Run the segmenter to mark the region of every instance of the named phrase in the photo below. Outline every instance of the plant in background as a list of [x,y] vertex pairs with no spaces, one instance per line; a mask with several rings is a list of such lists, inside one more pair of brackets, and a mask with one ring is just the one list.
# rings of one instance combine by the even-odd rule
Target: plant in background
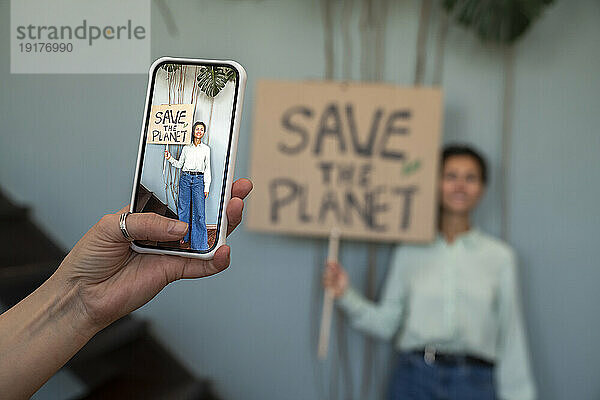
[[493,1],[471,0],[443,0],[443,6],[453,17],[458,23],[472,30],[485,42],[491,42],[503,44],[512,44],[526,32],[545,7],[551,4],[554,0],[499,0]]
[[178,70],[181,66],[181,65],[169,63],[170,64],[165,64],[160,67],[169,73],[172,73]]
[[214,103],[214,99],[223,89],[229,81],[233,81],[235,78],[235,73],[231,68],[210,66],[202,66],[196,79],[198,82],[198,87],[211,99],[211,105],[207,130],[207,145],[209,141]]
[[475,0],[443,0],[442,6],[446,9],[450,17],[469,29],[473,30],[483,42],[498,44],[502,46],[504,62],[504,83],[502,103],[502,134],[501,165],[502,177],[501,181],[502,189],[502,217],[501,237],[507,240],[508,236],[509,205],[508,196],[509,163],[512,138],[514,90],[514,45],[529,29],[545,7],[551,4],[554,0],[497,0],[493,1]]
[[200,72],[197,78],[199,88],[208,96],[212,98],[216,97],[225,86],[227,82],[235,78],[235,74],[232,69],[225,67],[204,66],[200,68]]

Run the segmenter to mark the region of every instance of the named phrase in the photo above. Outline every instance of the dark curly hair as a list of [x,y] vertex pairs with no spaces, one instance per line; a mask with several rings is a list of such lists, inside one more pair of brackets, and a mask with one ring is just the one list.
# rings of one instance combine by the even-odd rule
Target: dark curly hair
[[441,167],[443,168],[448,158],[455,156],[467,156],[472,158],[479,166],[482,183],[485,185],[488,183],[488,170],[487,163],[485,159],[478,151],[467,145],[455,144],[445,145],[442,152]]

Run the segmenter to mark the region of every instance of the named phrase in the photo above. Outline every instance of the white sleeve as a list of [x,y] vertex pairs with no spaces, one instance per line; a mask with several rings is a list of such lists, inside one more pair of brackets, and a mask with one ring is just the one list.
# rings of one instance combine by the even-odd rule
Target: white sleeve
[[167,160],[176,168],[182,168],[182,167],[184,164],[186,152],[186,147],[184,147],[180,156],[179,160],[175,159],[172,154],[171,157]]
[[405,300],[406,292],[404,288],[405,280],[404,276],[406,268],[410,261],[406,260],[405,253],[401,247],[397,246],[394,251],[390,267],[388,272],[382,296],[379,302],[373,302],[367,299],[350,286],[336,303],[346,312],[353,327],[361,331],[386,340],[392,339],[399,327],[405,306]]
[[499,398],[503,400],[528,400],[536,398],[536,389],[532,374],[524,324],[520,303],[516,257],[511,253],[510,261],[504,272],[500,286],[499,305],[499,319],[498,356],[495,371],[499,389]]

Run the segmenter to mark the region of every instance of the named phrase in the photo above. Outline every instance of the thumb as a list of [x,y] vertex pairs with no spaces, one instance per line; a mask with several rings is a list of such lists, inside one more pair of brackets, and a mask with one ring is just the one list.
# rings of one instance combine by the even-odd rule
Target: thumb
[[139,240],[164,241],[170,241],[179,239],[188,231],[188,224],[184,222],[172,219],[153,213],[135,213],[128,215],[126,221],[126,226],[129,233],[134,239]]
[[[170,241],[177,240],[184,236],[188,229],[188,224],[184,222],[172,219],[153,213],[133,213],[128,215],[125,221],[126,229],[130,236],[137,240],[166,241]],[[100,223],[109,232],[111,237],[119,242],[127,242],[127,240],[121,232],[119,224],[119,214],[109,214],[102,219]]]

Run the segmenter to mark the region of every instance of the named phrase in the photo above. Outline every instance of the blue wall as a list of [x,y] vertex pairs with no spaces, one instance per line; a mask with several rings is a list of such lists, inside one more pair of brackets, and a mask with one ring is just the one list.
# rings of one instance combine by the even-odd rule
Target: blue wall
[[[541,400],[600,398],[600,383],[597,374],[600,290],[600,269],[597,261],[600,185],[600,80],[597,73],[600,62],[600,4],[593,0],[572,2],[560,1],[547,11],[516,49],[516,83],[514,135],[511,151],[509,238],[520,256],[522,291],[534,367]],[[231,269],[209,280],[176,282],[137,313],[153,321],[154,330],[186,365],[198,374],[213,377],[218,391],[227,399],[318,399],[319,379],[332,377],[331,362],[318,368],[314,362],[313,331],[320,293],[316,285],[315,261],[326,251],[321,241],[251,233],[242,228],[229,240],[233,248]],[[139,75],[11,75],[7,55],[0,62],[0,185],[19,201],[34,205],[36,221],[68,249],[105,212],[119,210],[129,199],[147,78]],[[233,58],[245,65],[249,75],[236,175],[247,176],[255,80],[260,77],[295,79],[323,77],[323,35],[319,2],[265,0],[261,1],[195,1],[169,2],[180,30],[179,37],[170,37],[157,9],[152,12],[152,54]],[[492,184],[477,215],[477,224],[487,231],[498,235],[501,222],[499,172],[501,120],[502,58],[497,49],[482,45],[472,35],[453,25],[448,36],[444,74],[446,140],[469,141],[482,149],[492,162]],[[409,86],[412,80],[419,2],[390,2],[384,80]],[[362,287],[366,272],[367,244],[347,243],[342,246],[342,260],[349,268],[353,284]],[[348,330],[356,394],[362,356],[362,337]],[[0,49],[5,56],[9,51],[9,6],[6,0],[0,2]],[[389,346],[377,345],[376,382],[385,378]],[[379,280],[387,268],[388,248],[379,245]],[[353,76],[358,79],[358,34],[354,32]],[[342,70],[338,59],[336,75]]]

